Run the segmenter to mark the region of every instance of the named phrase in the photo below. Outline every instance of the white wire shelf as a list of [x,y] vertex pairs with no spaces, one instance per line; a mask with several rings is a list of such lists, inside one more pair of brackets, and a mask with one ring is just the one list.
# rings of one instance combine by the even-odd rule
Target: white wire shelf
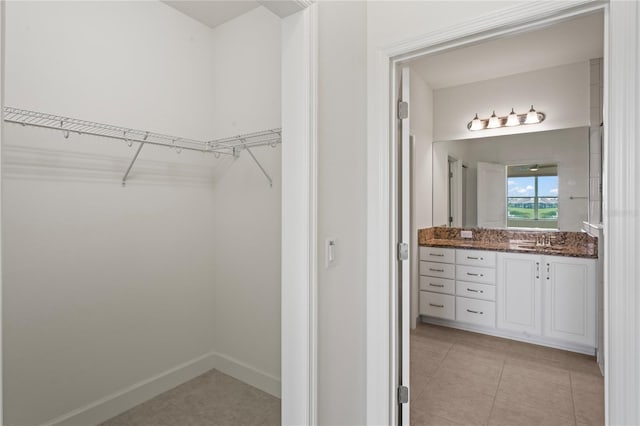
[[107,124],[11,107],[3,108],[5,122],[61,131],[65,138],[69,138],[72,134],[97,136],[127,142],[130,146],[134,143],[140,144],[134,157],[122,180],[124,186],[131,169],[137,158],[142,148],[146,144],[173,148],[178,152],[185,150],[214,153],[216,156],[225,155],[237,156],[242,149],[247,151],[271,184],[271,179],[251,151],[251,148],[270,145],[275,146],[281,142],[281,128],[276,128],[219,139],[203,141]]

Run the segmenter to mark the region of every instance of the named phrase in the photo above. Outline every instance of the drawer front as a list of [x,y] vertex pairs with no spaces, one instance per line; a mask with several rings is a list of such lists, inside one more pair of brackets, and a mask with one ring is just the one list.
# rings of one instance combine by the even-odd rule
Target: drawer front
[[420,291],[420,314],[423,315],[442,318],[451,320],[455,320],[455,296],[429,292],[425,291]]
[[461,265],[456,265],[456,279],[462,281],[479,282],[477,283],[494,284],[495,286],[496,278],[496,272],[495,268],[487,268],[471,266]]
[[436,277],[420,276],[420,290],[451,294],[455,294],[455,281],[451,279],[437,278]]
[[481,325],[491,327],[495,327],[495,302],[481,300],[471,299],[463,297],[456,297],[456,320],[463,322]]
[[419,251],[420,261],[428,261],[444,263],[455,263],[455,249],[432,247],[428,247],[420,246]]
[[496,253],[492,252],[475,250],[456,250],[456,264],[461,265],[477,266],[486,267],[496,267]]
[[427,276],[443,278],[451,279],[455,279],[456,272],[456,268],[454,264],[436,263],[437,262],[420,261],[420,275]]
[[494,285],[475,283],[472,282],[456,281],[456,295],[459,296],[495,301],[496,288]]

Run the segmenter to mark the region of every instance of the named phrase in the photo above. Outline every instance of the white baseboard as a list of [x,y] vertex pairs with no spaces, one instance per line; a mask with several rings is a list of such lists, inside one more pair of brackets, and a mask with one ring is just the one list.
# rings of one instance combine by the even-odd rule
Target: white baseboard
[[196,377],[212,369],[216,369],[226,374],[279,398],[280,394],[280,380],[275,377],[254,368],[237,360],[215,352],[210,352],[159,374],[114,393],[45,423],[46,426],[79,426],[96,425],[136,406],[162,393]]
[[595,348],[558,341],[549,338],[534,336],[524,336],[520,333],[481,326],[472,324],[462,323],[455,321],[425,316],[421,316],[421,322],[438,325],[495,336],[523,342],[574,352],[594,356],[596,355]]
[[281,396],[281,380],[278,378],[232,358],[218,353],[214,354],[215,361],[214,363],[216,369],[223,373],[233,377],[278,398]]

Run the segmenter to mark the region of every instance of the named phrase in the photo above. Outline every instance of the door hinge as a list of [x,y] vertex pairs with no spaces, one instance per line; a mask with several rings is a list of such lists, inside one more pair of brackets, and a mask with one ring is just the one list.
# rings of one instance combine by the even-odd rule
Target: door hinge
[[398,389],[398,403],[401,404],[405,404],[409,402],[409,390],[407,386],[399,386]]
[[398,103],[398,118],[402,120],[403,119],[407,119],[409,116],[409,106],[408,102],[400,101]]
[[398,260],[402,261],[403,260],[408,260],[409,254],[409,248],[407,243],[398,243]]

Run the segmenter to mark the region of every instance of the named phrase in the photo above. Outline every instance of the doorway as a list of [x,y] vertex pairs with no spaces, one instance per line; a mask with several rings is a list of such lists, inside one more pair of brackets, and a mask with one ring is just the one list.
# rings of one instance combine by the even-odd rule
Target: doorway
[[[449,156],[447,159],[445,168],[447,177],[446,182],[446,191],[447,196],[444,200],[443,206],[446,210],[446,223],[449,227],[454,226],[462,226],[461,220],[456,220],[456,217],[461,217],[465,214],[460,214],[459,210],[462,206],[466,204],[467,197],[462,197],[461,194],[456,194],[456,190],[462,186],[460,184],[467,181],[468,176],[463,179],[463,175],[468,175],[468,171],[469,170],[463,170],[464,168],[459,160],[453,157]],[[415,363],[410,363],[407,354],[407,347],[403,345],[403,352],[400,357],[402,365],[407,365],[411,364],[412,368],[414,367]],[[398,217],[401,222],[405,221],[409,221],[408,212],[400,210],[398,212]],[[406,289],[412,288],[410,284],[404,281],[404,277],[399,278],[399,287]],[[396,63],[402,66],[410,64],[409,60],[404,61],[399,59]],[[406,419],[405,416],[400,419],[398,423],[404,425],[409,424]],[[433,212],[433,222],[432,222],[434,226],[441,223],[436,221],[436,214],[437,213]],[[558,16],[557,19],[559,21],[563,21],[570,18],[568,16]],[[409,309],[408,306],[404,306],[397,309],[401,312]],[[417,258],[416,254],[409,258],[411,259],[410,261],[416,262]],[[509,343],[500,341],[500,343],[493,342],[499,346],[503,344],[507,345]],[[416,238],[416,234],[415,229],[412,229],[412,238]],[[411,60],[415,60],[419,55],[412,56],[409,54]],[[430,331],[438,334],[444,330],[435,330],[437,331],[432,330]],[[409,401],[414,402],[415,394]],[[536,25],[530,23],[529,29]],[[507,186],[506,185],[506,181],[507,180],[503,179],[503,185]],[[459,48],[462,46],[458,43],[455,47]],[[438,54],[442,53],[443,49],[438,50]],[[460,182],[456,183],[456,178],[459,173],[458,181]],[[440,363],[444,358],[446,358],[446,354],[439,361]],[[413,374],[411,377],[410,383],[414,382],[413,381]],[[405,298],[401,296],[397,299],[402,300]],[[404,412],[407,410],[398,410],[398,412]],[[399,334],[402,335],[404,330],[401,330]],[[396,75],[400,74],[398,70],[396,70]],[[413,287],[415,288],[418,286],[414,283]],[[402,339],[398,339],[399,343],[403,341]],[[589,10],[588,13],[594,12],[593,10]],[[436,192],[435,187],[433,191],[434,195]],[[436,201],[435,200],[431,203],[435,205]],[[412,98],[412,102],[415,102],[416,100]],[[412,316],[416,314],[415,312],[412,312]],[[604,406],[603,402],[601,397],[602,406]],[[488,415],[490,415],[492,410],[490,410]],[[576,416],[575,411],[572,415]],[[398,266],[398,269],[401,269],[401,266]],[[396,179],[400,180],[400,176]],[[575,196],[574,198],[576,199],[579,197]],[[417,279],[414,275],[413,279]],[[475,336],[470,339],[475,339]],[[594,361],[593,365],[595,365],[595,359]],[[452,399],[446,398],[450,401]],[[573,14],[571,18],[574,18]],[[420,424],[419,422],[414,424]],[[416,167],[415,163],[413,166]],[[498,384],[496,382],[496,387]],[[453,420],[449,418],[448,420]],[[491,37],[488,38],[491,40]],[[410,341],[413,343],[413,340]],[[448,348],[451,349],[451,346]],[[418,140],[420,139],[418,136]],[[574,405],[576,404],[574,401]],[[402,315],[398,316],[401,317]],[[463,45],[464,48],[464,42]]]

